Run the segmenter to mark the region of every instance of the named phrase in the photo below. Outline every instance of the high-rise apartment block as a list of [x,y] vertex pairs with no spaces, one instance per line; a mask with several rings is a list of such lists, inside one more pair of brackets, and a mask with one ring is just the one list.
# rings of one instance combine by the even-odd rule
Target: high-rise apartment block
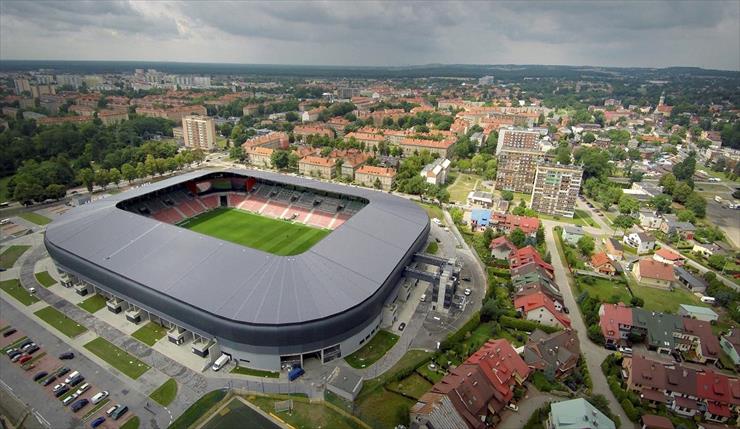
[[186,147],[195,149],[210,150],[214,148],[216,140],[215,123],[213,118],[202,116],[189,115],[183,117],[182,122],[184,143]]
[[543,162],[537,165],[536,174],[532,191],[531,208],[536,211],[554,216],[573,217],[576,203],[581,185],[583,170],[580,166],[555,164]]
[[531,193],[535,177],[537,164],[546,157],[540,148],[540,131],[524,130],[511,128],[500,130],[496,153],[498,157],[498,167],[495,188],[499,190],[508,190],[521,193]]
[[24,92],[31,92],[31,89],[30,84],[28,79],[24,78],[18,78],[14,80],[15,94],[20,95]]

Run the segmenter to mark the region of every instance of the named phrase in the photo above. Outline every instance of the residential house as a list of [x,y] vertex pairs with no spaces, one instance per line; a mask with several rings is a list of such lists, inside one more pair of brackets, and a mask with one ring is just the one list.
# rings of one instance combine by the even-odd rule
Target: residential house
[[610,237],[605,240],[606,253],[615,260],[621,260],[623,257],[623,247],[621,243],[616,238]]
[[571,373],[577,366],[580,355],[580,345],[575,331],[568,329],[548,334],[538,329],[537,328],[529,337],[522,353],[523,359],[532,370],[544,372],[549,378],[562,379]]
[[583,398],[579,398],[570,400],[552,403],[550,406],[550,413],[546,422],[543,422],[546,429],[616,429],[614,422]]
[[299,160],[298,164],[299,168],[299,174],[326,179],[332,179],[336,174],[336,168],[337,158],[324,158],[317,156],[307,156]]
[[497,425],[501,420],[501,414],[504,409],[514,398],[514,389],[523,385],[531,370],[505,339],[490,340],[471,356],[462,364],[452,370],[426,393],[420,397],[410,411],[411,427],[427,428],[482,429]]
[[696,229],[694,225],[688,222],[679,221],[676,215],[670,214],[664,214],[662,222],[659,229],[667,235],[678,234],[682,238],[688,240],[692,240]]
[[640,429],[674,429],[674,426],[670,419],[667,418],[667,417],[655,415],[642,415],[641,418],[641,424]]
[[513,231],[518,228],[527,236],[533,238],[535,237],[540,225],[539,219],[535,217],[520,216],[509,214],[493,213],[490,223],[493,228],[503,233],[509,234]]
[[665,263],[646,258],[638,261],[633,264],[632,272],[641,285],[663,289],[671,289],[676,280],[672,264]]
[[683,266],[683,256],[666,248],[659,248],[653,255],[653,259],[659,262],[677,266]]
[[392,168],[364,165],[355,171],[355,182],[368,187],[375,187],[379,185],[380,189],[385,190],[390,190],[396,175],[396,170]]
[[540,323],[545,325],[566,328],[570,327],[570,320],[564,312],[561,304],[553,300],[544,293],[537,293],[516,298],[514,302],[515,309],[522,314],[523,318]]
[[512,270],[529,263],[534,262],[548,272],[551,277],[554,270],[551,264],[544,261],[536,249],[530,245],[511,253],[509,256],[509,265]]
[[692,249],[693,253],[700,255],[706,258],[713,256],[714,254],[718,254],[723,252],[722,248],[716,244],[713,243],[707,244],[696,242],[695,243]]
[[309,122],[316,121],[318,118],[323,109],[323,108],[320,107],[308,110],[302,112],[301,117],[301,121],[305,123],[305,122]]
[[476,207],[475,206],[487,208],[491,208],[493,204],[493,194],[488,192],[478,191],[471,191],[467,197],[467,203],[472,206]]
[[422,170],[420,174],[428,184],[435,185],[441,185],[446,183],[447,177],[451,163],[450,159],[442,158],[438,158],[431,163],[426,165]]
[[293,130],[293,134],[296,140],[301,141],[305,141],[308,136],[314,135],[323,137],[334,138],[334,131],[327,126],[317,125],[299,125],[295,126]]
[[632,308],[632,323],[631,334],[642,336],[645,344],[650,350],[654,350],[660,353],[668,354],[677,349],[679,344],[683,344],[679,339],[677,333],[681,333],[684,327],[683,318],[672,314],[648,311],[638,307]]
[[659,215],[652,211],[643,209],[639,211],[638,217],[640,226],[645,229],[659,229],[662,223],[663,219]]
[[725,335],[722,336],[720,340],[720,345],[723,351],[727,354],[734,364],[736,368],[740,367],[740,329],[735,328],[730,331]]
[[655,239],[650,235],[646,233],[640,232],[632,232],[625,236],[623,240],[624,244],[625,244],[636,249],[638,255],[646,254],[654,249],[655,245]]
[[681,266],[674,266],[674,272],[678,281],[685,286],[692,292],[699,292],[703,293],[706,289],[708,287],[708,283],[702,278],[696,276]]
[[721,351],[721,347],[718,338],[713,334],[710,322],[683,316],[683,330],[673,334],[681,341],[677,341],[677,349],[682,352],[685,360],[702,364],[713,364],[718,361]]
[[577,243],[585,234],[584,230],[579,226],[575,226],[567,225],[562,228],[562,237],[565,242],[572,245],[576,245]]
[[554,277],[552,272],[546,266],[541,264],[533,259],[533,260],[525,262],[515,267],[511,267],[510,271],[512,283],[516,286],[520,278],[526,278],[526,276],[535,276],[534,279],[542,278],[552,282]]
[[602,303],[599,309],[599,325],[606,344],[618,345],[625,343],[631,330],[633,317],[632,308],[626,306],[621,302],[617,304]]
[[608,275],[612,275],[616,274],[616,269],[611,260],[605,252],[599,252],[592,255],[590,263],[593,269],[598,273]]
[[491,250],[491,256],[496,259],[508,259],[510,253],[518,251],[516,247],[506,236],[500,236],[492,240],[489,246]]
[[681,316],[687,317],[707,322],[710,322],[718,320],[719,315],[709,308],[705,307],[696,306],[685,304],[680,304],[679,307],[678,314]]

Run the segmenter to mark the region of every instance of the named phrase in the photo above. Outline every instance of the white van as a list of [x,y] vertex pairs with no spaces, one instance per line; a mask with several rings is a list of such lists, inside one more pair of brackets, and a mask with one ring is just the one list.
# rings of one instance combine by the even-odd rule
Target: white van
[[231,360],[231,359],[230,355],[222,354],[214,363],[212,367],[213,372],[214,371],[218,371],[227,363]]
[[108,391],[102,391],[93,396],[91,399],[92,404],[97,404],[103,400],[108,397],[109,393]]
[[708,296],[704,296],[700,298],[701,302],[710,304],[714,304],[716,302],[716,298],[714,297]]
[[66,379],[64,381],[65,383],[69,383],[75,378],[80,375],[79,371],[75,371],[71,373],[70,373]]

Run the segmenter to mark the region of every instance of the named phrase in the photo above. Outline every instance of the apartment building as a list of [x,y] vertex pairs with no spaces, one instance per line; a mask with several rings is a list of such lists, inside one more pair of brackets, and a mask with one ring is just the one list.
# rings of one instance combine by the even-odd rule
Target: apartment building
[[247,140],[241,145],[245,150],[251,147],[265,147],[273,149],[286,149],[289,145],[289,138],[287,134],[283,132],[270,132],[270,133],[254,137]]
[[405,156],[413,155],[415,152],[419,152],[426,150],[433,154],[435,153],[444,158],[449,158],[451,150],[456,141],[450,137],[440,141],[410,138],[403,138],[399,144],[400,147],[403,151]]
[[206,150],[212,150],[215,146],[216,138],[215,123],[212,117],[190,115],[182,118],[182,122],[184,143],[186,147],[190,148]]
[[365,186],[374,187],[378,181],[380,184],[380,189],[385,190],[390,190],[396,175],[396,170],[391,168],[365,165],[355,171],[355,182],[356,182]]
[[265,168],[270,168],[272,164],[271,159],[274,149],[266,147],[260,146],[256,146],[254,147],[250,147],[245,150],[246,157],[248,162],[252,165]]
[[307,156],[298,161],[299,169],[299,173],[303,175],[328,179],[335,177],[336,173],[336,165],[337,159],[333,158],[324,158],[317,156]]
[[546,163],[539,163],[537,167],[532,191],[531,208],[536,211],[550,215],[574,218],[575,207],[582,180],[583,170],[580,166]]
[[533,186],[539,162],[545,159],[545,153],[541,151],[539,143],[540,133],[537,131],[508,128],[500,130],[496,152],[498,159],[498,167],[495,188],[499,190],[508,190],[523,193],[532,193]]
[[129,119],[128,112],[126,109],[103,109],[98,112],[98,117],[104,125],[111,125],[119,123],[125,121]]

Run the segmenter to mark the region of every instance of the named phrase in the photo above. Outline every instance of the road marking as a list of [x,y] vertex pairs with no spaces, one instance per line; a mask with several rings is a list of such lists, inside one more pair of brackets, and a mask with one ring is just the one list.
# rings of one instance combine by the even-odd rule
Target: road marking
[[37,420],[43,425],[47,427],[51,427],[50,423],[40,414],[40,412],[34,410],[33,413]]

